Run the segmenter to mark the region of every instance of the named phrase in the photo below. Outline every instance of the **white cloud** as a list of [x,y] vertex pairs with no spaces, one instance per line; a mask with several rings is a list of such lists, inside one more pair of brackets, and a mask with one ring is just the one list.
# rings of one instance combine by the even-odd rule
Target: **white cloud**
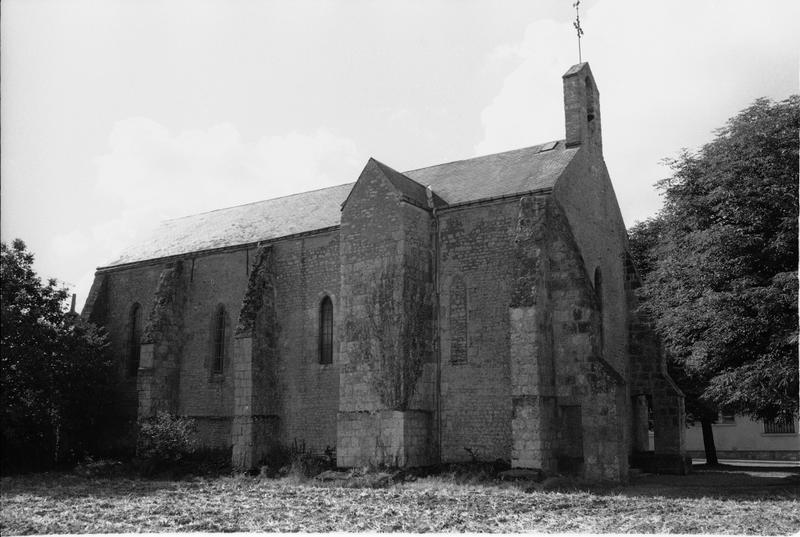
[[522,41],[519,45],[505,44],[498,47],[490,54],[490,61],[505,61],[510,57],[517,58],[520,63],[504,80],[502,88],[492,101],[480,114],[484,129],[484,138],[475,146],[475,154],[480,155],[493,153],[563,138],[563,116],[560,78],[571,61],[566,52],[569,45],[566,26],[546,19],[529,24]]
[[[698,147],[712,138],[714,130],[760,95],[782,98],[796,91],[799,39],[795,24],[800,15],[800,2],[758,4],[750,2],[671,2],[658,4],[620,1],[597,3],[580,16],[586,32],[583,41],[583,59],[590,62],[601,93],[605,157],[627,225],[656,213],[661,203],[652,184],[670,173],[660,163],[663,158],[676,156],[681,147]],[[560,24],[546,20],[530,23],[520,43],[502,45],[489,55],[489,62],[508,62],[514,56],[519,63],[505,78],[501,90],[481,113],[485,136],[474,148],[477,155],[564,138],[563,100],[560,76],[577,61],[576,38],[570,21]]]
[[[109,152],[95,159],[96,173],[95,204],[114,208],[112,215],[88,229],[70,229],[53,238],[53,245],[66,262],[77,260],[88,251],[99,256],[96,263],[103,264],[112,260],[127,246],[153,229],[161,220],[356,180],[365,162],[353,141],[322,128],[309,133],[293,132],[283,136],[264,137],[253,142],[244,141],[233,125],[225,124],[171,134],[167,128],[148,118],[131,118],[116,123],[109,138]],[[84,301],[92,280],[85,274],[79,282],[77,291]]]
[[63,234],[56,235],[52,241],[53,253],[60,258],[72,256],[81,256],[86,254],[90,248],[90,240],[83,231],[75,229]]
[[129,210],[145,206],[159,211],[162,217],[178,216],[268,198],[312,188],[352,181],[363,162],[353,141],[336,135],[323,128],[308,134],[293,132],[283,136],[264,137],[254,142],[245,142],[233,125],[222,124],[201,130],[189,130],[173,135],[163,126],[147,118],[130,118],[116,124],[110,138],[110,152],[96,159],[98,194],[119,203]]

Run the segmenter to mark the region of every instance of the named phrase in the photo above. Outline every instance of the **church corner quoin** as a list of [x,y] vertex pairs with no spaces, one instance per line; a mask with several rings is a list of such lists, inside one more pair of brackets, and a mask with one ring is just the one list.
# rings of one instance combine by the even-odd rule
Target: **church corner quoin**
[[[508,461],[513,467],[572,474],[591,480],[626,481],[631,464],[662,472],[685,473],[689,467],[685,451],[683,397],[666,372],[662,350],[649,321],[638,314],[635,291],[640,282],[627,252],[627,235],[602,154],[599,91],[588,64],[573,65],[564,76],[565,138],[530,147],[401,173],[372,158],[353,183],[167,221],[148,238],[128,248],[119,259],[99,269],[82,314],[107,328],[118,367],[121,406],[119,423],[131,423],[163,411],[194,418],[205,447],[231,449],[232,464],[239,469],[256,468],[273,448],[300,442],[317,453],[334,449],[339,467],[374,465],[421,466],[478,459]],[[648,452],[648,430],[655,431],[655,452]]]

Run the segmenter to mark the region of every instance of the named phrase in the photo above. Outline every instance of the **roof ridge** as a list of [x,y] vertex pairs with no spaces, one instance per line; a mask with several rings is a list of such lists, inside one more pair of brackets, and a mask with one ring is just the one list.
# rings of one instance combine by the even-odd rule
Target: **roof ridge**
[[467,158],[465,159],[460,159],[432,165],[404,171],[401,173],[405,174],[438,167],[485,158],[507,154],[520,151],[527,150],[542,146],[551,143],[557,143],[555,144],[566,141],[563,139],[556,140],[552,140],[533,145],[505,151],[497,153],[490,153]]
[[345,183],[298,192],[291,194],[244,203],[196,213],[160,220],[161,223],[165,223],[221,211],[225,211],[241,207],[258,204],[263,202],[283,199],[308,194],[315,192],[337,188],[356,184],[353,182]]

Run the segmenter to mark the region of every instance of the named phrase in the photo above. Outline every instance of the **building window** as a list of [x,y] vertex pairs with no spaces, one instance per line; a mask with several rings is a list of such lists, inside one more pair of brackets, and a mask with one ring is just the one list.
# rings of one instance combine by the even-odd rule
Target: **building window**
[[217,310],[214,322],[214,342],[212,366],[212,373],[222,373],[223,369],[226,346],[225,347],[226,337],[226,316],[224,307],[220,306]]
[[792,434],[796,433],[795,424],[794,420],[773,420],[764,422],[764,434]]
[[128,377],[133,377],[137,375],[140,361],[141,349],[142,325],[142,313],[140,303],[134,303],[130,310],[129,319],[128,350],[127,371]]
[[727,425],[735,424],[735,417],[734,413],[723,411],[719,413],[718,422],[721,424],[729,424]]
[[602,277],[601,271],[600,267],[597,267],[594,274],[594,287],[598,305],[598,309],[602,312],[603,308]]
[[331,299],[325,295],[320,305],[319,328],[319,364],[332,364],[333,360],[333,308]]
[[594,286],[597,302],[600,325],[599,329],[600,349],[601,353],[604,351],[604,312],[602,280],[602,275],[600,267],[597,267],[594,274]]

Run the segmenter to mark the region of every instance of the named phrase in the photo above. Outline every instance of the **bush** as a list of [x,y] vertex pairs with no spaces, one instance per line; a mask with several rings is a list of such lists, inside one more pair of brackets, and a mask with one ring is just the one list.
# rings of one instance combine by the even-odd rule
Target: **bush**
[[174,416],[167,412],[159,412],[155,418],[140,420],[137,441],[137,457],[143,464],[144,473],[151,473],[172,466],[189,457],[196,451],[198,445],[195,421],[184,417]]

